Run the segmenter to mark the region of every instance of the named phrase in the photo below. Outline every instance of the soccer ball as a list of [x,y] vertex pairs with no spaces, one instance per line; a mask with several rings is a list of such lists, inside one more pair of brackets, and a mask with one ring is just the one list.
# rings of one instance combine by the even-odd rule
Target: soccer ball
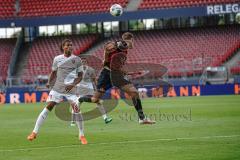
[[236,22],[240,24],[240,13],[237,13],[235,18]]
[[121,5],[117,4],[113,4],[110,8],[110,14],[117,17],[117,16],[121,16],[123,12],[123,9]]

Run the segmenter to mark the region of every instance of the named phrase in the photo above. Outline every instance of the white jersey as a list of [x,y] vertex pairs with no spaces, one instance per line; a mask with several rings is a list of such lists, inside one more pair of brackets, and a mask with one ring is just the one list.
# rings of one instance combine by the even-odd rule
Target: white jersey
[[[71,84],[75,81],[73,80],[78,77],[78,73],[83,71],[79,71],[79,68],[82,64],[81,60],[78,56],[72,55],[69,57],[67,57],[62,54],[63,55],[59,55],[54,58],[52,68],[53,71],[57,71],[57,77],[55,83],[53,87],[53,90],[58,92],[61,93],[66,93],[65,89],[67,85]],[[77,92],[73,89],[68,93],[74,94]]]
[[93,80],[96,76],[95,71],[92,67],[88,66],[83,66],[83,65],[79,67],[79,71],[82,71],[83,75],[82,81],[87,82],[92,82]]
[[93,80],[96,76],[95,71],[92,67],[86,66],[80,66],[79,69],[79,71],[82,71],[83,75],[82,81],[77,85],[77,94],[81,96],[88,95],[93,95],[95,88],[94,90]]

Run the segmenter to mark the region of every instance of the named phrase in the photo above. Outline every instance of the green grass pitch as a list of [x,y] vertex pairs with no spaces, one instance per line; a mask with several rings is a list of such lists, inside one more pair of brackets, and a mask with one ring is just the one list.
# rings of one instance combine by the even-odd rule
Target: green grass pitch
[[[154,125],[139,125],[134,117],[135,113],[133,107],[126,105],[122,100],[116,109],[109,114],[113,119],[112,123],[105,125],[101,117],[85,122],[85,134],[89,144],[82,146],[78,140],[78,133],[76,127],[70,127],[69,123],[59,120],[52,111],[48,117],[41,129],[38,137],[33,143],[26,140],[27,135],[31,132],[35,123],[37,117],[45,104],[42,103],[32,104],[0,105],[0,160],[56,160],[123,160],[188,160],[192,159],[203,160],[213,159],[220,160],[240,159],[240,96],[210,96],[206,97],[182,97],[174,98],[144,99],[143,102],[144,109],[147,114],[157,118],[157,123]],[[93,106],[83,104],[83,110],[93,108]]]

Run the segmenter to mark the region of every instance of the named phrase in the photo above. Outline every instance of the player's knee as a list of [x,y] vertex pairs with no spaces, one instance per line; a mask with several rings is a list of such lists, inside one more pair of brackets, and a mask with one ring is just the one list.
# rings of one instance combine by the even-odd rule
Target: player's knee
[[137,91],[133,91],[133,93],[132,91],[130,96],[133,98],[139,98],[139,95]]
[[78,107],[77,109],[73,109],[73,113],[80,113],[81,111]]
[[80,112],[80,108],[78,104],[79,103],[73,103],[75,102],[71,103],[72,112],[75,113],[79,113]]
[[100,99],[96,102],[98,105],[102,105],[103,104],[103,100],[101,99]]
[[99,103],[99,99],[92,99],[92,102],[95,103]]
[[49,111],[53,111],[52,110],[56,104],[57,103],[51,102],[53,103],[49,103],[46,107]]
[[52,111],[52,109],[53,109],[55,105],[49,105],[45,107],[50,111]]
[[99,103],[99,98],[93,97],[91,98],[93,99],[91,99],[93,103]]

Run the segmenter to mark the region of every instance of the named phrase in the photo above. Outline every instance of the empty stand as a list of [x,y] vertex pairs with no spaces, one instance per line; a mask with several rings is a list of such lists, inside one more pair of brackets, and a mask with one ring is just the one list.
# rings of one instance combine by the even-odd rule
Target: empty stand
[[[19,11],[16,16],[23,17],[55,16],[70,15],[77,15],[87,13],[87,14],[92,13],[101,13],[108,12],[109,8],[112,4],[117,3],[125,7],[127,6],[129,0],[101,0],[97,1],[91,0],[50,0],[52,1],[46,0],[20,0]],[[240,2],[238,0],[143,0],[138,9],[144,9],[167,8],[190,7],[195,6],[202,6],[212,4],[236,3]],[[15,17],[15,12],[16,0],[0,0],[1,5],[0,6],[0,19],[3,19]]]
[[90,35],[76,35],[65,37],[67,36],[47,37],[40,37],[33,41],[32,47],[31,47],[28,60],[28,63],[26,67],[23,72],[22,78],[26,80],[28,80],[27,76],[31,78],[28,79],[32,79],[33,76],[42,75],[47,75],[50,73],[53,60],[53,58],[57,55],[62,54],[60,51],[60,45],[63,39],[67,38],[71,40],[72,40],[75,54],[78,55],[83,51],[84,51],[90,47],[96,40],[98,36],[94,34]]
[[[167,67],[171,76],[178,77],[182,75],[191,76],[194,74],[201,74],[203,69],[207,66],[218,66],[227,60],[229,56],[235,52],[237,48],[240,48],[240,28],[237,26],[231,26],[227,27],[203,28],[181,29],[172,30],[152,31],[138,32],[134,33],[135,37],[135,48],[130,51],[128,58],[128,63],[159,63]],[[104,49],[100,48],[93,54],[102,59],[103,55],[103,50]]]
[[0,19],[5,19],[14,17],[15,9],[15,0],[0,0],[0,5],[1,3],[0,8]]
[[231,68],[231,73],[235,75],[240,75],[240,66],[236,66],[236,67]]
[[184,7],[201,6],[215,4],[235,3],[239,2],[239,0],[238,0],[143,0],[143,1],[140,6],[139,9],[146,9],[163,8],[175,8]]
[[98,1],[90,0],[67,0],[69,1],[63,0],[50,0],[52,1],[46,0],[21,0],[20,3],[21,11],[20,9],[19,16],[21,17],[25,17],[46,16],[51,16],[72,15],[76,15],[84,13],[95,13],[108,12],[111,5],[115,3],[121,4],[124,8],[127,4],[128,0],[116,0],[118,1],[112,0],[102,0]]
[[[232,74],[237,75],[235,74],[240,75],[240,60],[230,69],[231,73]],[[239,54],[239,53],[238,52],[238,54]]]
[[6,80],[8,67],[10,62],[11,56],[14,49],[16,43],[16,39],[15,38],[13,39],[0,39],[0,78],[1,76],[3,80]]

